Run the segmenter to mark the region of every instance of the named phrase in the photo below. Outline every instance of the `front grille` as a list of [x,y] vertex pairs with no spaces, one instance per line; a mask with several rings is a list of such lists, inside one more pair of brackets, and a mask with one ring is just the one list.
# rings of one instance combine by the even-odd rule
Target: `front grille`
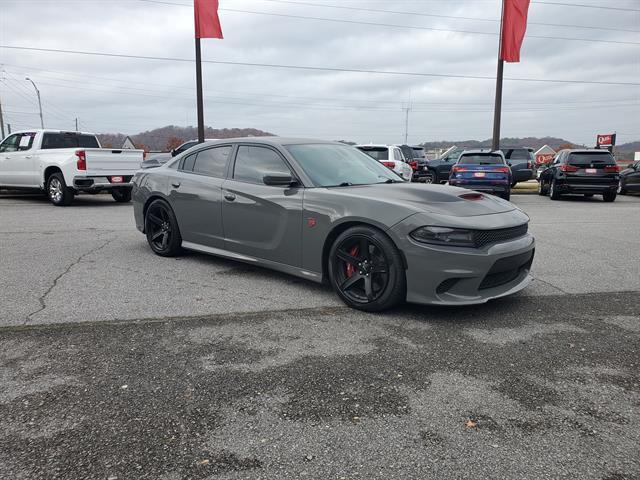
[[525,224],[515,227],[491,230],[478,230],[474,232],[474,239],[476,247],[480,248],[490,244],[513,239],[521,237],[527,234],[528,228],[528,224]]

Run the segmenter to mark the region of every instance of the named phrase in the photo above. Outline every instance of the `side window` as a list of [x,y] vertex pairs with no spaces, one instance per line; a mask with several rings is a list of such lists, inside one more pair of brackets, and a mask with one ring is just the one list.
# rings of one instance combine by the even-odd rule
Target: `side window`
[[266,147],[244,146],[240,146],[237,153],[233,176],[234,180],[245,182],[259,184],[263,184],[263,177],[267,174],[291,175],[291,171],[279,154],[272,150]]
[[0,152],[14,152],[18,150],[19,142],[20,142],[21,134],[15,134],[10,136],[6,139],[0,145]]
[[33,144],[35,136],[35,133],[22,133],[18,143],[18,150],[23,151],[30,150]]
[[227,160],[231,151],[232,146],[222,146],[199,151],[197,155],[193,169],[194,172],[221,178],[225,177],[224,176]]
[[403,159],[403,158],[399,150],[400,149],[394,149],[394,160],[397,160],[402,161]]
[[196,157],[196,154],[192,154],[188,156],[183,160],[182,165],[180,169],[181,170],[189,172],[193,171],[193,169]]

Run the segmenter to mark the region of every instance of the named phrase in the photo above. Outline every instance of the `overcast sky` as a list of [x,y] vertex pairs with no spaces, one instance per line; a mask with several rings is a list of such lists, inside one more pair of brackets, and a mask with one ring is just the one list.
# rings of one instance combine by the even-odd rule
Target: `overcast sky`
[[[203,39],[203,60],[488,77],[495,77],[501,0],[220,0],[220,14],[225,40]],[[409,104],[409,142],[490,138],[492,129],[495,80],[347,72],[316,71],[209,63],[204,65],[205,124],[215,127],[254,127],[281,135],[391,143],[404,141],[405,109]],[[558,3],[616,7],[607,9],[556,5],[550,0],[533,1],[530,7],[528,28],[519,63],[505,64],[505,77],[627,83],[636,85],[600,85],[585,83],[548,83],[505,80],[502,137],[553,136],[593,145],[596,133],[619,132],[618,144],[640,138],[640,0],[554,0]],[[131,134],[171,124],[196,125],[194,63],[186,62],[118,58],[0,48],[0,94],[7,121],[14,129],[39,126],[34,88],[23,78],[28,74],[41,90],[46,128],[72,129],[77,116],[82,130]],[[194,56],[192,1],[186,0],[0,0],[0,45],[190,59]],[[415,14],[371,12],[365,9],[390,10]],[[338,22],[290,16],[342,20]],[[611,43],[572,39],[606,40]]]

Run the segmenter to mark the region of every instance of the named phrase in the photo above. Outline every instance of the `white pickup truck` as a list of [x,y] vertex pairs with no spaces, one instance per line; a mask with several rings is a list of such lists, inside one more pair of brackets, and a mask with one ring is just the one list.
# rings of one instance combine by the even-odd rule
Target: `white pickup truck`
[[81,192],[94,193],[108,190],[117,202],[128,202],[131,198],[131,178],[140,167],[144,157],[143,150],[111,149],[101,148],[98,140],[94,134],[53,130],[26,130],[10,134],[0,144],[0,188],[16,190],[21,189],[38,189],[45,192],[54,205],[63,206],[71,204],[75,195]]

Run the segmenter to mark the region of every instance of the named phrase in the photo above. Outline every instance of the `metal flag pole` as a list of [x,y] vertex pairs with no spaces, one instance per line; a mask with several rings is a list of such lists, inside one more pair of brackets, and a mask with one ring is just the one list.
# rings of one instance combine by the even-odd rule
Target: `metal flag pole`
[[202,77],[201,54],[201,39],[196,37],[195,40],[196,72],[197,102],[197,111],[198,133],[198,142],[203,143],[205,138],[204,129],[203,95]]
[[492,146],[492,150],[498,150],[500,146],[501,107],[502,101],[503,73],[504,63],[502,52],[502,45],[504,13],[504,2],[507,0],[502,0],[501,5],[500,36],[499,37],[498,61],[497,68],[496,89],[495,100],[493,133]]

